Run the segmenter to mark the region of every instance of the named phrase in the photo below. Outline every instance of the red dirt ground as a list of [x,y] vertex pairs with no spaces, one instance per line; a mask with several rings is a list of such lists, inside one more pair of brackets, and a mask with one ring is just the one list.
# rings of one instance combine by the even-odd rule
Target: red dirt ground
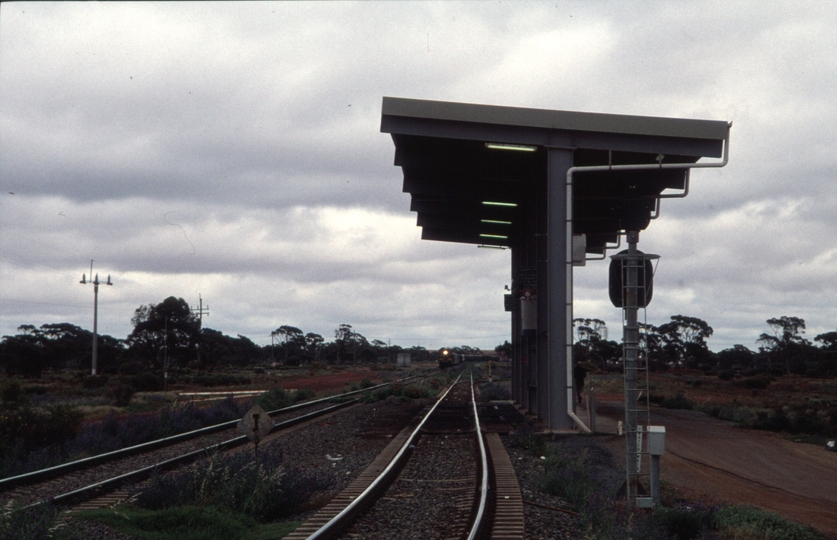
[[307,388],[316,392],[323,392],[341,390],[348,390],[348,386],[352,384],[357,384],[366,378],[376,384],[381,383],[380,378],[376,372],[365,370],[359,371],[350,371],[329,373],[313,376],[291,376],[282,378],[282,384],[285,389],[296,389]]

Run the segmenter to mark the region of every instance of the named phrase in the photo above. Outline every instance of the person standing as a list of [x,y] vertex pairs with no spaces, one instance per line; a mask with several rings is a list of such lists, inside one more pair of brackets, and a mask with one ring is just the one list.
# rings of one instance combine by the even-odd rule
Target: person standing
[[578,402],[580,405],[582,402],[584,385],[587,373],[586,369],[582,366],[580,362],[576,362],[573,370]]

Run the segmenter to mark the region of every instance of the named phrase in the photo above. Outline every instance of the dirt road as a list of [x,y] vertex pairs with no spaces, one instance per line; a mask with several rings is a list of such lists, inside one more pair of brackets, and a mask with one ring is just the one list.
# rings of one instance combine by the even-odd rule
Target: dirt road
[[[721,421],[695,411],[658,409],[652,409],[652,424],[666,426],[666,453],[661,460],[661,480],[688,497],[730,503],[751,505],[782,514],[792,521],[812,526],[837,539],[837,454],[816,446],[789,441],[774,433],[741,429],[731,422]],[[597,407],[599,431],[615,431],[615,422],[624,418],[622,402],[603,402]],[[624,458],[624,437],[614,438],[611,442],[612,449]]]

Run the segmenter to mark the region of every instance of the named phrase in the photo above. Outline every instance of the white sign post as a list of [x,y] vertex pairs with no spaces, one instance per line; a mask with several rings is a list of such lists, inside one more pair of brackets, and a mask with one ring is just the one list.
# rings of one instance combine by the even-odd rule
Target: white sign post
[[254,405],[244,416],[237,425],[238,429],[244,433],[250,440],[254,442],[256,453],[260,440],[267,436],[275,425],[267,413],[259,405]]

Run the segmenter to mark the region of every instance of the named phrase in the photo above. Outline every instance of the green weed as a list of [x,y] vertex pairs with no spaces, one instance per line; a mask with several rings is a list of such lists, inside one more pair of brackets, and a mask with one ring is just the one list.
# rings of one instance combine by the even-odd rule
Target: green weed
[[77,519],[84,519],[107,525],[142,540],[213,540],[220,538],[227,540],[257,540],[283,537],[296,528],[299,523],[281,523],[259,524],[250,516],[210,506],[181,506],[156,511],[125,507],[119,507],[114,509],[94,510],[79,513]]
[[825,537],[811,528],[793,523],[777,514],[746,506],[731,506],[721,509],[715,516],[715,527],[722,533],[725,538],[732,538],[738,540],[824,540]]

